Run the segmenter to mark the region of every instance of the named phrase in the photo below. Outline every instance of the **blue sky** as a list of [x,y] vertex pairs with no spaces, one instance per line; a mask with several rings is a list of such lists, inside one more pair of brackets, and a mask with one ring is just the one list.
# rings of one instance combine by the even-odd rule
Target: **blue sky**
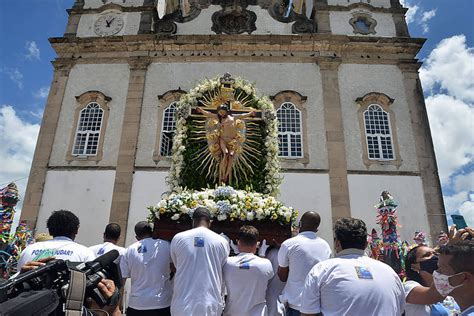
[[[419,57],[424,63],[421,75],[442,183],[446,208],[449,213],[462,213],[472,227],[474,224],[474,50],[473,46],[474,26],[472,15],[474,11],[474,0],[403,0],[404,5],[410,9],[407,15],[411,37],[424,37],[428,39]],[[25,189],[37,134],[53,71],[50,61],[54,59],[55,55],[48,42],[48,38],[62,36],[67,22],[66,9],[72,7],[74,0],[0,0],[0,143],[4,145],[0,149],[0,184],[19,179],[18,183],[22,196]]]

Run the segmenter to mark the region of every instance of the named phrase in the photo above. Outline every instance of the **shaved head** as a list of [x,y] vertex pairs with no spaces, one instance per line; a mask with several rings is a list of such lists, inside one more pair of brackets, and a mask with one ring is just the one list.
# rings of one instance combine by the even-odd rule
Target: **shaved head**
[[321,222],[321,220],[320,216],[317,212],[309,211],[305,213],[301,216],[300,223],[300,232],[307,231],[312,231],[316,232]]

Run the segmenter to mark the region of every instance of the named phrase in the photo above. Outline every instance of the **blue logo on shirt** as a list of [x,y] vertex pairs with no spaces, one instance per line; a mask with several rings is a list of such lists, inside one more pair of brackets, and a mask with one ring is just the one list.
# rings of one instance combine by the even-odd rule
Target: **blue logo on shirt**
[[146,253],[147,251],[147,249],[145,245],[144,244],[140,244],[142,245],[139,245],[138,250],[137,248],[138,253]]
[[102,247],[98,252],[98,253],[96,254],[101,255],[105,253],[105,247]]
[[249,270],[250,268],[250,263],[248,262],[241,262],[239,266],[239,269],[245,269]]
[[195,237],[194,240],[194,246],[197,247],[204,247],[205,241],[203,237]]
[[357,266],[355,267],[357,274],[358,278],[361,279],[373,279],[373,277],[368,267]]

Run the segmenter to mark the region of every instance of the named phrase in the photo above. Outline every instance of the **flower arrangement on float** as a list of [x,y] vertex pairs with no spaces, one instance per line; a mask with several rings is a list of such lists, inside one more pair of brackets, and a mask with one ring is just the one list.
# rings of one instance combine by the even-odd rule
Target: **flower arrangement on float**
[[178,193],[172,193],[163,199],[156,205],[148,208],[150,212],[148,220],[153,223],[156,219],[167,218],[176,221],[190,219],[195,209],[199,207],[204,207],[209,210],[214,220],[221,221],[247,221],[251,222],[260,221],[270,221],[283,225],[290,225],[296,220],[298,213],[294,208],[286,206],[272,196],[262,194],[243,190],[236,190],[229,186],[221,186],[214,189],[207,189],[199,191],[189,190],[183,190]]

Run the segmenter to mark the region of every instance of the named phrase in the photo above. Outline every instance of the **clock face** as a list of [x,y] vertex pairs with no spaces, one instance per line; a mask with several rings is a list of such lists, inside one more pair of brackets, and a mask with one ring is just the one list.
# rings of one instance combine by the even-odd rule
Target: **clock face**
[[102,36],[110,36],[116,34],[121,31],[124,25],[124,21],[122,15],[118,13],[109,13],[102,15],[98,18],[94,24],[94,30],[97,35]]

